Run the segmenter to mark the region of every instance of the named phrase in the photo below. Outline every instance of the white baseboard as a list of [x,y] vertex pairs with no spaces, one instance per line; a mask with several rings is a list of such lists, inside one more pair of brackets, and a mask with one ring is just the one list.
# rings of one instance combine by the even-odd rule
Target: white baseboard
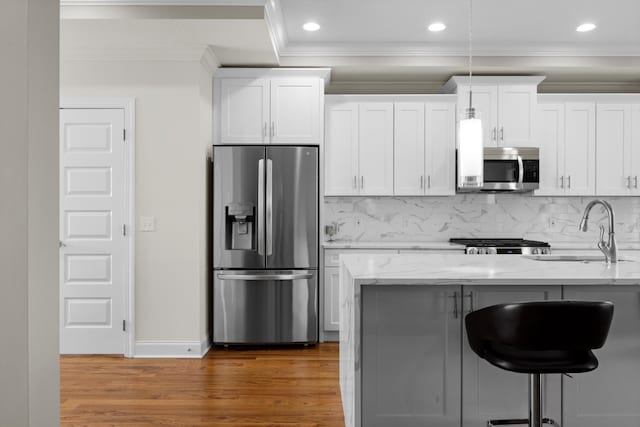
[[211,341],[209,338],[200,342],[194,341],[162,341],[140,340],[136,341],[135,345],[134,358],[202,358],[209,350],[211,346]]

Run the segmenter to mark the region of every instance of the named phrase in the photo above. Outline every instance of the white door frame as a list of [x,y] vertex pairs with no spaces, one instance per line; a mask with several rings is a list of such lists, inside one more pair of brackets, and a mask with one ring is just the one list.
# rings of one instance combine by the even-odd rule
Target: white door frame
[[135,98],[89,97],[61,97],[60,104],[61,109],[124,109],[125,141],[125,160],[124,164],[125,176],[125,209],[124,216],[127,226],[128,243],[127,247],[128,253],[128,265],[126,269],[126,278],[125,289],[123,293],[123,303],[126,325],[125,350],[124,357],[134,357],[135,341],[135,233],[136,229],[135,222]]

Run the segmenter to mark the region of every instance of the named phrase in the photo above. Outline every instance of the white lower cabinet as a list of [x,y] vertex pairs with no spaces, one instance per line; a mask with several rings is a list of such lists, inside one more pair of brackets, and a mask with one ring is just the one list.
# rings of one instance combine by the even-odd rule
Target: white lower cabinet
[[340,294],[339,267],[325,267],[324,272],[324,306],[323,315],[324,313],[323,326],[325,331],[339,331],[340,322],[339,324],[340,305],[339,294]]
[[362,352],[362,427],[414,427],[423,426],[460,427],[461,371],[460,324],[459,313],[454,310],[455,293],[460,294],[460,286],[408,286],[399,293],[396,286],[370,286],[362,291],[362,317],[363,321]]
[[[462,399],[463,427],[487,427],[487,420],[498,419],[528,418],[529,390],[528,375],[506,371],[492,365],[477,356],[469,346],[465,328],[463,326],[462,363],[463,378],[462,383],[463,395]],[[496,304],[512,302],[537,301],[561,298],[561,286],[465,286],[463,290],[463,313]],[[561,423],[561,375],[544,375],[543,380],[543,415]]]
[[611,301],[615,304],[613,320],[606,343],[603,348],[594,352],[599,361],[599,367],[591,372],[563,378],[563,408],[564,418],[563,427],[640,427],[640,286],[564,286],[564,299]]

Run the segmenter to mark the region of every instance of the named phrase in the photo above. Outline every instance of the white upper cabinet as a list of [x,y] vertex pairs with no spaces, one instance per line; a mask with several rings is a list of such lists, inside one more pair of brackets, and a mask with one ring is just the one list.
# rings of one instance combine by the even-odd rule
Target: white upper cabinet
[[359,190],[358,149],[358,142],[359,104],[354,102],[332,102],[328,101],[326,107],[326,132],[324,171],[325,181],[325,195],[357,195]]
[[268,141],[267,126],[269,119],[269,81],[264,79],[225,79],[220,82],[221,139],[224,143],[233,144],[261,144]]
[[397,102],[394,107],[395,111],[394,134],[394,194],[408,196],[424,194],[425,180],[425,104],[421,102]]
[[395,102],[394,140],[394,160],[395,164],[394,195],[455,195],[455,102]]
[[322,95],[319,90],[320,79],[272,79],[271,84],[271,142],[281,144],[319,144],[321,136],[321,104],[320,99]]
[[536,195],[557,195],[590,196],[595,195],[595,102],[567,102],[566,103],[540,104],[538,116],[539,121],[538,136],[540,143],[540,188],[536,191]]
[[596,136],[598,151],[598,155],[596,159],[596,190],[598,195],[632,195],[636,193],[635,184],[637,180],[632,169],[632,161],[634,153],[632,145],[632,104],[617,104],[597,103],[596,124],[597,131]]
[[469,76],[453,76],[444,86],[444,92],[458,94],[458,119],[464,115],[469,105],[469,90],[473,93],[472,104],[478,116],[482,120],[484,145],[491,147],[525,147],[538,146],[536,139],[536,130],[537,86],[545,78],[538,76],[475,76],[471,81],[473,86],[469,86]]
[[394,166],[393,157],[393,120],[394,107],[392,102],[366,102],[360,103],[359,138],[359,195],[388,195],[393,194],[393,170]]
[[322,142],[324,91],[324,84],[330,73],[325,69],[219,69],[214,80],[214,144],[318,144]]
[[640,195],[640,183],[638,182],[640,178],[640,103],[632,104],[632,111],[631,148],[630,156],[631,158],[631,171],[633,182],[633,188],[632,190],[634,195]]

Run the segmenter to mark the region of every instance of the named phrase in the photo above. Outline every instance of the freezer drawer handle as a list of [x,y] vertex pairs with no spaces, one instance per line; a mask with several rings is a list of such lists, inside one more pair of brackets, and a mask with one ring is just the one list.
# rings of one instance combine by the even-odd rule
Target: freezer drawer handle
[[227,274],[218,274],[217,277],[222,280],[243,280],[250,281],[273,280],[291,280],[308,279],[314,276],[311,274],[308,273],[304,274],[269,274],[259,275]]

